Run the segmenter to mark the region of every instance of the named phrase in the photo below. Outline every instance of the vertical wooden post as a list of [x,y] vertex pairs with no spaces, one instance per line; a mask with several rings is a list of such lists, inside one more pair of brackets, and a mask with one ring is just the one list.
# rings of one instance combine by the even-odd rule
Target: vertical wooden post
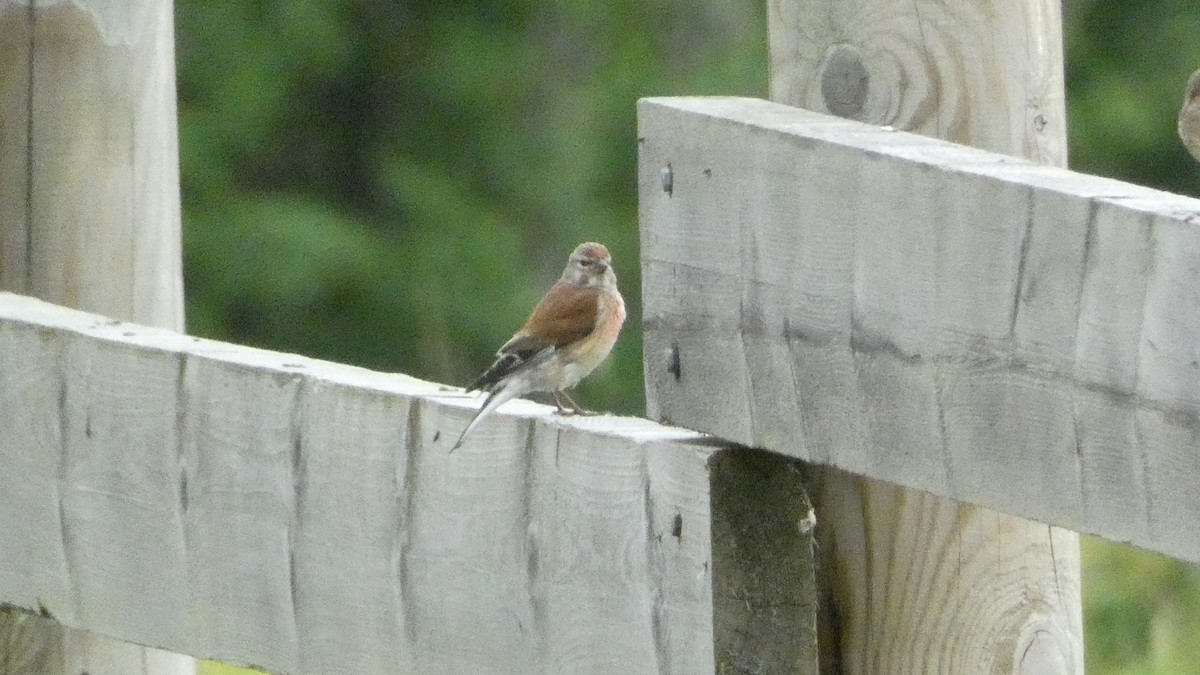
[[[172,3],[155,0],[0,0],[0,288],[125,320],[183,330],[179,191]],[[195,672],[195,660],[63,629],[55,623],[9,612],[0,619],[0,642],[11,650],[0,657],[4,672],[179,673]],[[0,565],[4,558],[21,552],[0,551]]]
[[815,566],[813,544],[813,514],[798,461],[747,447],[718,452],[709,462],[712,517],[711,532],[715,671],[723,675],[738,673],[787,673],[799,675],[818,672]]
[[[830,594],[822,635],[822,668],[848,673],[1082,673],[1083,667],[1078,534],[837,472],[829,471],[814,499],[823,542],[822,554]],[[1066,163],[1061,17],[1057,0],[968,0],[950,4],[923,0],[907,3],[872,0],[848,4],[834,0],[770,0],[771,98],[791,105],[911,131],[1060,166]],[[975,616],[972,622],[949,622],[946,617]]]
[[39,2],[0,0],[0,187],[0,288],[116,318],[180,330],[183,326],[178,161],[174,69],[173,15],[171,4],[150,0]]

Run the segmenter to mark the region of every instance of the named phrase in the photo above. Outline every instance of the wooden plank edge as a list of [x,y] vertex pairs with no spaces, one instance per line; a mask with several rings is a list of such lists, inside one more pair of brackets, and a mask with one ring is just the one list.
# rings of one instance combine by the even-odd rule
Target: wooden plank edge
[[646,97],[637,101],[639,115],[664,113],[706,118],[715,122],[759,130],[792,139],[813,141],[861,151],[872,158],[885,156],[911,161],[934,170],[970,174],[1024,184],[1068,196],[1105,201],[1132,212],[1153,214],[1190,223],[1200,222],[1200,199],[1098,176],[1040,164],[1024,159],[899,130],[832,116],[761,99],[729,96],[684,97]]

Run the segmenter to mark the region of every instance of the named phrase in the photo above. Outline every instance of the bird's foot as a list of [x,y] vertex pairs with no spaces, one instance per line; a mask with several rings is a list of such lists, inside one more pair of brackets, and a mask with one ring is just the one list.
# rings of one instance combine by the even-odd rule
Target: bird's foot
[[[585,410],[581,407],[564,391],[554,391],[555,402],[557,409],[554,414],[565,416],[571,416],[575,415],[586,416],[592,416],[600,413]],[[568,403],[565,407],[563,403],[564,399]]]
[[581,408],[575,409],[560,407],[553,412],[553,414],[564,417],[579,416],[589,417],[601,415],[602,413],[598,411],[594,411],[586,410]]

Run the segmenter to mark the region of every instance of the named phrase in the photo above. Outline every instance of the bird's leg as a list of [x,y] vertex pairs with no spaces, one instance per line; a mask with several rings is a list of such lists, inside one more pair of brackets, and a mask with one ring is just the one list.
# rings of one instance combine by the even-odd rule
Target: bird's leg
[[[564,390],[559,390],[554,392],[555,401],[558,408],[558,414],[565,415],[574,415],[576,414],[586,416],[599,414],[584,409],[576,403],[570,395]],[[564,398],[570,407],[569,411],[562,403]]]
[[554,414],[565,416],[575,414],[575,410],[568,409],[563,402],[563,394],[559,391],[553,391],[554,400],[557,409]]

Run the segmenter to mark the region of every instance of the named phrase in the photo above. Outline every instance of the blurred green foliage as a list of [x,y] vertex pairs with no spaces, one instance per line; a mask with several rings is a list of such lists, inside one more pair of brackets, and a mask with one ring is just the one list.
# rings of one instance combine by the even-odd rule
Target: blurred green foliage
[[[1177,193],[1200,196],[1200,170],[1177,138],[1176,121],[1188,77],[1200,64],[1200,6],[1192,0],[1129,0],[1125,2],[1074,0],[1063,4],[1066,42],[1066,74],[1070,165],[1073,170],[1108,176]],[[1200,653],[1194,641],[1200,636],[1200,578],[1196,568],[1165,557],[1094,538],[1085,538],[1083,548],[1083,582],[1086,671],[1093,675],[1185,675],[1200,673]]]
[[[626,332],[609,365],[581,386],[581,403],[635,415],[642,411],[634,101],[645,95],[722,94],[766,96],[765,4],[762,0],[692,3],[665,0],[436,2],[429,0],[262,0],[248,3],[177,2],[178,74],[188,325],[191,333],[462,384],[488,364],[493,351],[518,326],[579,241],[598,240],[610,246],[631,312]],[[1200,8],[1190,0],[1073,1],[1065,5],[1071,167],[1177,192],[1200,195],[1200,172],[1174,136],[1175,117],[1187,76],[1200,62]],[[1200,587],[1193,567],[1098,540],[1085,545],[1085,615],[1089,673],[1200,673],[1191,639],[1200,634]]]
[[179,94],[188,326],[192,333],[463,384],[489,364],[494,350],[519,326],[579,241],[600,240],[611,248],[632,318],[609,366],[580,386],[586,405],[637,415],[642,409],[634,100],[650,94],[723,93],[762,95],[765,91],[765,18],[761,7],[745,2],[705,11],[670,3],[623,0],[606,4],[521,2],[461,3],[281,0],[252,3],[181,3],[177,6]]

